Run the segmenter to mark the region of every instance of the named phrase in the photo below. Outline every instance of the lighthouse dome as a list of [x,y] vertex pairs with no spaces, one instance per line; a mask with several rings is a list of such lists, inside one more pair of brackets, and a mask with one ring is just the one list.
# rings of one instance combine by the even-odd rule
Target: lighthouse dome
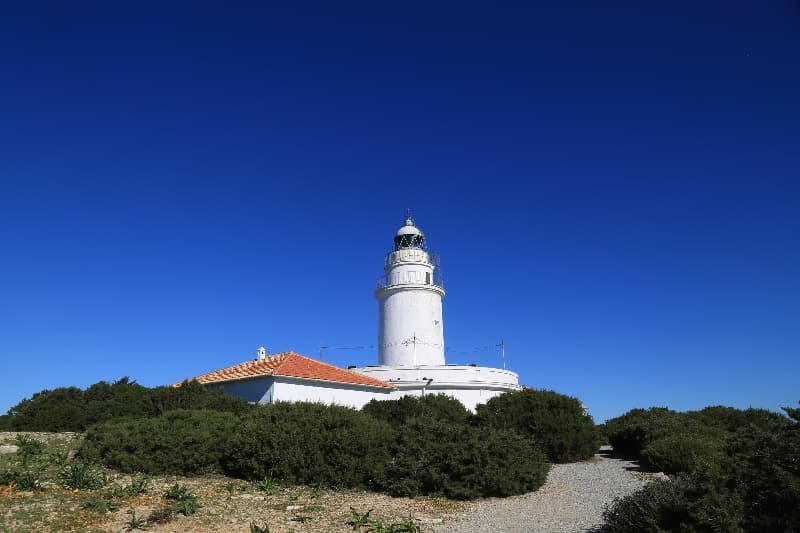
[[397,232],[394,238],[395,250],[410,248],[414,248],[425,249],[425,237],[422,231],[416,227],[414,221],[411,217],[407,217],[405,223]]

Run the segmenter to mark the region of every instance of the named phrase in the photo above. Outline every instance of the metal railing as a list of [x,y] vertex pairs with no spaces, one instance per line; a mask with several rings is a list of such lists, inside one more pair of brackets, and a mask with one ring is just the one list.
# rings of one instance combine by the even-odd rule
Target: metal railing
[[409,248],[390,252],[385,255],[384,262],[384,266],[388,266],[392,264],[397,260],[405,262],[417,262],[429,264],[438,267],[440,264],[440,258],[438,254],[429,252],[416,248]]
[[431,277],[428,272],[412,272],[412,274],[420,274],[420,280],[402,279],[401,275],[406,273],[396,273],[392,275],[384,275],[379,277],[376,281],[376,290],[399,285],[423,285],[434,286],[444,290],[444,278],[439,270],[434,270]]

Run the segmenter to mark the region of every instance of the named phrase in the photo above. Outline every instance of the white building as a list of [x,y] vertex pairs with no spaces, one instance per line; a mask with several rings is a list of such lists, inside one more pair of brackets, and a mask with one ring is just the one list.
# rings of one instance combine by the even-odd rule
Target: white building
[[204,374],[193,379],[256,403],[271,403],[279,401],[309,401],[344,405],[359,408],[372,399],[395,399],[406,395],[445,394],[458,399],[470,410],[499,394],[520,389],[517,374],[508,370],[470,365],[448,365],[445,360],[444,333],[442,302],[445,292],[435,256],[429,253],[424,235],[409,215],[394,237],[394,247],[384,260],[384,275],[379,280],[375,295],[379,303],[378,364],[350,371],[292,352],[285,352],[268,356],[262,347],[256,359]]
[[262,346],[255,359],[203,374],[192,379],[210,387],[245,399],[251,403],[266,404],[282,401],[296,402],[303,401],[342,405],[360,408],[373,399],[387,399],[394,386],[389,383],[355,373],[290,351],[268,355]]

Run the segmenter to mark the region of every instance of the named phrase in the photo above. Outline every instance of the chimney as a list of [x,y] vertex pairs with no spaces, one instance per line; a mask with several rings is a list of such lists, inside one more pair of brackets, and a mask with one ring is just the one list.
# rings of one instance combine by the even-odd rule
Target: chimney
[[264,348],[263,346],[258,349],[257,354],[257,361],[260,361],[266,359],[267,355],[265,347]]

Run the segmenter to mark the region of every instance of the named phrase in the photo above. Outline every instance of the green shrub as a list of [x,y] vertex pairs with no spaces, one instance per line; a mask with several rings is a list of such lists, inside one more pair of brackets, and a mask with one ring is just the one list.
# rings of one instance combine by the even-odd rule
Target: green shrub
[[552,462],[567,462],[591,458],[597,452],[600,442],[599,430],[578,399],[549,391],[524,389],[520,391],[506,393],[492,398],[484,405],[478,405],[476,414],[479,424],[492,427],[514,430],[525,436],[545,452]]
[[372,400],[362,408],[362,412],[396,426],[402,425],[407,419],[422,417],[459,423],[466,423],[471,415],[461,402],[450,396],[439,394],[433,395],[429,394],[422,397],[410,396],[405,396],[395,400]]
[[82,408],[85,427],[111,419],[125,417],[142,417],[149,416],[152,411],[149,395],[151,391],[126,377],[111,383],[103,381],[93,384],[82,392]]
[[678,434],[654,440],[643,449],[641,453],[643,465],[650,470],[674,474],[681,472],[692,472],[702,468],[713,468],[722,464],[724,460],[724,455],[723,451],[725,444],[724,438],[692,433]]
[[81,432],[94,424],[126,417],[155,417],[170,411],[182,409],[223,411],[233,413],[242,413],[250,408],[249,404],[243,399],[208,389],[196,381],[186,382],[179,387],[165,386],[147,389],[126,377],[112,383],[101,381],[84,390],[74,387],[45,390],[35,394],[29,399],[25,399],[10,409],[3,419],[3,424],[9,429],[17,431],[68,431]]
[[399,428],[391,447],[392,459],[383,478],[383,489],[396,496],[441,495],[455,499],[468,499],[480,496],[506,496],[533,491],[545,482],[549,466],[546,457],[524,437],[512,431],[490,428],[482,428],[440,420],[419,417],[409,420]]
[[734,478],[736,485],[740,488],[745,506],[745,525],[748,531],[800,531],[800,426],[794,424],[773,432],[751,429],[749,435],[738,434],[739,441],[747,443],[734,451],[736,470]]
[[79,458],[100,463],[127,473],[139,472],[150,473],[195,474],[218,470],[227,437],[232,433],[239,419],[231,413],[206,410],[202,411],[177,410],[168,412],[162,416],[153,418],[128,418],[111,420],[89,428],[78,452]]
[[653,441],[670,435],[680,429],[679,414],[666,408],[655,407],[647,409],[633,409],[621,416],[606,421],[604,428],[610,443],[617,452],[638,457],[642,450]]
[[651,482],[642,489],[620,500],[616,500],[612,507],[604,512],[604,531],[611,533],[633,533],[671,531],[693,531],[689,528],[690,518],[690,501],[685,493],[692,488],[683,478],[676,480],[656,480]]
[[787,418],[778,413],[762,409],[749,408],[744,410],[723,406],[711,406],[698,411],[685,413],[685,416],[700,424],[709,428],[715,428],[727,432],[735,432],[740,429],[747,428],[751,426],[768,431],[778,430],[787,426]]
[[29,399],[24,399],[8,411],[8,423],[13,431],[82,431],[86,426],[86,420],[83,406],[82,391],[76,387],[65,387],[52,390],[44,390],[35,394]]
[[149,389],[149,400],[151,408],[151,415],[156,416],[174,410],[212,410],[239,414],[248,411],[252,406],[245,400],[205,386],[196,381],[185,381],[179,387],[165,386]]
[[[649,428],[651,434],[671,433],[667,436],[653,440],[642,450],[642,459],[668,471],[685,471],[669,481],[651,483],[642,490],[617,502],[605,512],[606,530],[612,532],[645,531],[720,531],[733,532],[800,531],[800,425],[796,421],[800,412],[786,408],[789,419],[776,414],[753,409],[741,411],[729,408],[713,407],[696,412],[674,413],[662,418],[664,425],[652,424]],[[643,428],[641,412],[636,412],[637,425]]]
[[254,481],[266,478],[289,483],[314,484],[323,483],[327,485],[352,487],[375,485],[377,476],[381,476],[388,459],[388,445],[394,435],[388,424],[349,408],[311,403],[279,403],[259,407],[244,415],[228,441],[223,463],[224,470],[230,475]]

